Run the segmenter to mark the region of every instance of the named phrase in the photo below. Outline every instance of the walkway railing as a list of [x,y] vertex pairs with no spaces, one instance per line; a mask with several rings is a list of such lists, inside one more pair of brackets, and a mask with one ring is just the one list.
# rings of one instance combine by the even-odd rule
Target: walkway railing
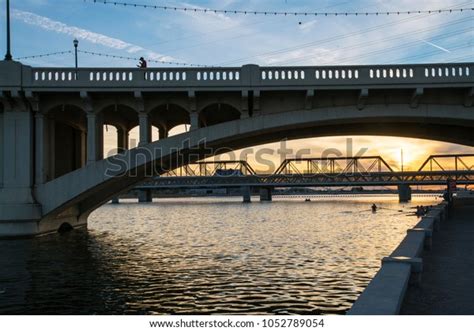
[[[22,86],[34,88],[46,88],[50,87],[63,88],[79,87],[102,88],[134,88],[141,87],[145,88],[162,87],[244,87],[301,86],[367,85],[400,84],[458,84],[468,83],[472,84],[474,75],[474,63],[454,63],[450,64],[385,65],[349,66],[291,67],[260,67],[256,65],[246,65],[241,67],[191,68],[150,68],[146,69],[130,68],[82,68],[78,69],[70,68],[35,68],[27,66],[22,66],[23,73]],[[0,86],[10,86],[9,75],[0,75]],[[0,69],[7,68],[3,63]]]

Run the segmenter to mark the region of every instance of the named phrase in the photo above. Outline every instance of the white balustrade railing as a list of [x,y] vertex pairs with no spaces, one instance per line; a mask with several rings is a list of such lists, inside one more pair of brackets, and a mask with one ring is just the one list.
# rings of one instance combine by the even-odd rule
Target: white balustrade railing
[[454,64],[399,65],[369,66],[311,67],[259,67],[254,65],[244,66],[240,68],[153,68],[145,69],[91,68],[38,68],[24,67],[24,72],[31,71],[31,81],[28,80],[28,75],[24,76],[23,84],[38,87],[72,87],[76,86],[105,87],[151,87],[226,86],[255,86],[296,85],[323,85],[352,84],[356,85],[371,84],[452,83],[459,83],[473,82],[474,63]]

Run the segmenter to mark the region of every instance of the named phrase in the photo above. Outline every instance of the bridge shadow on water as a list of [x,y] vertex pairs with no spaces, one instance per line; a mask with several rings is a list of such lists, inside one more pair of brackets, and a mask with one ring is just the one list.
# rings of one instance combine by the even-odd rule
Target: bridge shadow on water
[[126,303],[133,300],[128,292],[126,297],[113,289],[127,287],[126,278],[119,278],[112,272],[115,265],[120,265],[123,261],[123,252],[108,252],[107,235],[97,236],[85,230],[79,230],[63,234],[44,236],[32,239],[0,241],[1,253],[0,260],[0,314],[120,314],[126,312]]

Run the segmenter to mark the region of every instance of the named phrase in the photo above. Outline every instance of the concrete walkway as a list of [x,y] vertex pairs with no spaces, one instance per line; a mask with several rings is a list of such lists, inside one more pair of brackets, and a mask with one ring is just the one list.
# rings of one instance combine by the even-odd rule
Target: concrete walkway
[[432,250],[423,254],[423,267],[422,282],[419,287],[409,286],[400,314],[436,315],[443,314],[450,315],[459,314],[474,315],[474,206],[460,206],[451,211],[449,220],[441,224],[441,231],[434,233]]

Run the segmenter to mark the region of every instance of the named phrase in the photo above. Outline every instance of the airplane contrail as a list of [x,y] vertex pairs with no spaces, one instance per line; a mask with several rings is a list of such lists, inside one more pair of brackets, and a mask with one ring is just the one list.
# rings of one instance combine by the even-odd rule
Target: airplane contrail
[[450,53],[452,52],[447,49],[433,43],[429,42],[425,40],[420,40],[424,43],[441,50],[448,53]]
[[38,15],[30,12],[14,9],[11,10],[12,18],[20,20],[25,23],[50,31],[69,35],[79,39],[86,40],[93,43],[119,50],[123,50],[129,53],[133,53],[142,52],[149,59],[160,61],[170,61],[177,62],[173,57],[160,54],[131,43],[115,38],[111,37],[74,26],[70,26],[64,23],[50,19],[50,18]]

